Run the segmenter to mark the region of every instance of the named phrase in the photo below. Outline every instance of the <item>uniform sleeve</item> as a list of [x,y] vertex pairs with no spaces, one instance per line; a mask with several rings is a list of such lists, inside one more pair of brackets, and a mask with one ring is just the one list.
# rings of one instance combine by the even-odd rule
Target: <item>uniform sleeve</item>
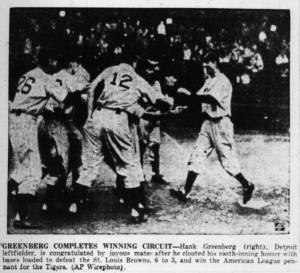
[[205,84],[197,93],[198,95],[203,96],[209,96],[213,97],[222,107],[222,105],[227,97],[229,96],[232,89],[231,83],[230,83],[228,79],[224,78],[221,78],[216,81],[212,83]]
[[93,80],[93,82],[89,85],[87,95],[87,99],[88,113],[88,117],[91,117],[93,110],[94,99],[95,95],[95,91],[99,83],[105,79],[107,73],[107,69],[105,69],[97,78]]
[[136,87],[142,95],[148,98],[149,102],[153,104],[159,99],[163,99],[164,96],[160,93],[162,92],[157,92],[152,88],[148,82],[141,77],[139,76],[137,76],[137,83]]
[[127,108],[126,111],[127,112],[139,118],[141,118],[146,111],[143,107],[136,103],[136,104],[133,105]]
[[73,76],[67,80],[66,84],[69,92],[73,93],[77,91],[81,91],[86,88],[86,87],[88,83],[86,81],[82,80],[78,80],[78,78]]
[[159,82],[160,81],[155,81],[153,86],[154,90],[160,94],[162,94],[162,91],[161,86]]
[[82,68],[83,70],[82,75],[83,73],[83,77],[88,83],[90,80],[90,74],[89,73],[86,69]]
[[52,97],[59,102],[63,102],[66,98],[68,94],[68,92],[66,88],[60,84],[55,80],[51,80],[45,85],[45,89],[48,95]]
[[207,78],[204,83],[202,87],[200,89],[196,94],[199,95],[207,95],[207,94],[209,90],[209,86],[211,82],[211,78]]

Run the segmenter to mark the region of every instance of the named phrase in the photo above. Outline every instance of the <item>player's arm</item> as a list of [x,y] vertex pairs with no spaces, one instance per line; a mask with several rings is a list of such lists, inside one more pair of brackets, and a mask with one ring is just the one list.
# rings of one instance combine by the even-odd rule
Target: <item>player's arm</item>
[[201,102],[210,104],[215,107],[217,106],[223,108],[223,103],[227,96],[228,96],[228,92],[231,87],[231,85],[229,81],[219,81],[212,85],[210,83],[208,86],[208,80],[207,80],[204,85],[196,94],[198,98],[199,98]]
[[68,92],[73,93],[78,92],[83,93],[87,90],[88,82],[81,77],[80,77],[73,75],[68,75],[70,76],[66,78],[65,83],[68,89]]
[[162,110],[163,112],[168,110],[174,105],[174,101],[172,98],[165,96],[160,92],[155,91],[148,83],[147,81],[142,78],[138,76],[137,83],[137,88],[150,104],[154,105],[157,109]]
[[60,82],[55,79],[51,79],[45,86],[45,89],[48,95],[52,97],[58,102],[60,103],[65,102],[68,96],[68,91]]
[[159,120],[168,117],[180,114],[181,113],[188,108],[186,107],[188,106],[178,106],[174,107],[166,112],[157,111],[155,112],[145,111],[141,117],[143,119],[152,121],[157,120]]
[[223,81],[219,81],[214,85],[209,93],[209,94],[204,95],[200,96],[202,100],[206,100],[209,102],[213,103],[218,106],[224,109],[224,104],[229,95],[230,95],[232,88],[231,84],[228,79],[224,79]]

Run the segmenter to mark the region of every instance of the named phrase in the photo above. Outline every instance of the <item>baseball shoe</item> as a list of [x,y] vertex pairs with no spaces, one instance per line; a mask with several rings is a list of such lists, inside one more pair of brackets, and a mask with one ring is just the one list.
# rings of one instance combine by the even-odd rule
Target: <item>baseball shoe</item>
[[115,194],[118,199],[120,204],[123,204],[121,205],[125,204],[125,201],[122,193],[119,189],[115,188],[113,188],[112,193],[113,191],[114,196]]
[[34,224],[30,221],[28,220],[14,220],[13,225],[14,228],[17,229],[36,229],[41,228],[41,225],[39,224]]
[[161,185],[169,185],[170,183],[165,180],[162,175],[158,174],[156,174],[152,176],[151,181],[153,183]]
[[184,203],[188,202],[187,201],[187,197],[183,194],[183,192],[179,190],[170,189],[170,195],[175,198]]
[[136,216],[131,216],[131,223],[134,224],[138,224],[143,223],[148,221],[148,215],[144,213],[140,214],[142,215]]
[[252,195],[253,192],[255,188],[254,184],[250,183],[249,187],[243,189],[243,204],[245,204],[251,199]]
[[78,210],[77,203],[73,202],[75,203],[72,203],[69,207],[69,213],[73,215],[77,214]]
[[54,206],[51,202],[50,204],[46,202],[44,203],[43,204],[41,208],[41,216],[44,217],[51,217],[56,216],[56,211]]
[[10,195],[10,196],[14,198],[17,194],[18,190],[18,185],[16,181],[12,179],[11,178],[8,182],[8,191]]

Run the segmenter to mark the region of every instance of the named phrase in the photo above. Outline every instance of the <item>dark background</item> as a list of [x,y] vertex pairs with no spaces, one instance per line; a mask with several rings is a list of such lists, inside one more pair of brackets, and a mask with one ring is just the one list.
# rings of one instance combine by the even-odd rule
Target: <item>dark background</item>
[[[242,10],[210,9],[133,9],[89,8],[85,9],[51,8],[12,8],[10,14],[9,89],[10,100],[14,97],[16,82],[21,75],[36,66],[38,53],[42,47],[49,47],[60,52],[67,48],[73,48],[84,66],[94,78],[105,68],[111,64],[111,60],[118,54],[125,51],[129,52],[142,62],[145,58],[154,58],[160,61],[160,78],[164,91],[175,98],[179,104],[189,104],[192,110],[180,118],[177,122],[193,127],[199,126],[199,120],[195,117],[200,115],[199,103],[193,98],[189,100],[174,94],[178,87],[183,86],[195,93],[203,83],[202,60],[204,55],[212,51],[217,53],[220,58],[222,71],[229,77],[233,86],[233,97],[232,104],[233,120],[236,129],[276,133],[288,133],[290,124],[289,111],[290,13],[285,10]],[[281,54],[287,62],[282,62],[277,58]],[[167,23],[167,18],[171,18],[172,22]],[[174,84],[172,78],[178,79]],[[162,22],[161,29],[158,25]]]

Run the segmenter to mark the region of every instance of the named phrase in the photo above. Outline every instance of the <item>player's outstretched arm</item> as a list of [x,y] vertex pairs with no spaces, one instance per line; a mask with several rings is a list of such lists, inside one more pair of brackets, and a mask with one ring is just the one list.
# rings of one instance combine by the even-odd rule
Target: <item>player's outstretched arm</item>
[[185,110],[187,109],[187,106],[178,106],[174,107],[166,112],[157,111],[155,112],[147,112],[149,111],[144,112],[142,116],[140,117],[146,120],[158,120],[163,118],[172,116],[180,114]]
[[177,93],[179,94],[183,94],[189,96],[192,94],[190,91],[185,88],[181,87],[177,89]]

